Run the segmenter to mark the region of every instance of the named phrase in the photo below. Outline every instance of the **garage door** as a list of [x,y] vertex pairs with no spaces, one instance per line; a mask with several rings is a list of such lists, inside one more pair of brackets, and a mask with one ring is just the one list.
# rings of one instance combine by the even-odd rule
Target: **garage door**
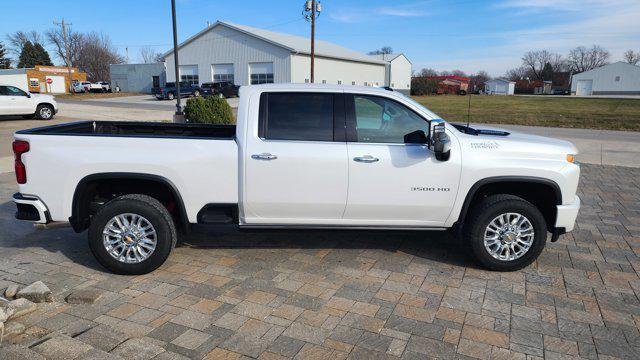
[[234,77],[234,68],[233,64],[213,64],[212,67],[213,81],[216,82],[225,81],[229,81],[235,84]]
[[250,82],[252,85],[255,84],[274,83],[274,71],[272,62],[264,62],[262,63],[253,63],[249,64],[250,76]]
[[[60,94],[66,92],[65,77],[61,76],[46,76],[46,80],[47,84],[46,88],[48,93]],[[48,83],[51,82],[50,84]]]
[[578,80],[577,84],[576,95],[584,96],[588,96],[592,94],[592,86],[593,80]]

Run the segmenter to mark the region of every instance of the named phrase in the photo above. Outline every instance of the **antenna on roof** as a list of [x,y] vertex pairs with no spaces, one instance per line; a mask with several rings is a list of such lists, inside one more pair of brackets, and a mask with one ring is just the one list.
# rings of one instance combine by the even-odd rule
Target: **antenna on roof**
[[470,127],[470,117],[471,99],[471,93],[468,92],[468,107],[467,124],[467,129],[471,128]]

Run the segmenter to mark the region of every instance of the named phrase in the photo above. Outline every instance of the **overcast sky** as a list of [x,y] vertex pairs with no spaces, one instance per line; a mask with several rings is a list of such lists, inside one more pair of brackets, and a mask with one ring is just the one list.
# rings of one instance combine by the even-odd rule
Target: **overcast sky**
[[[472,73],[483,69],[495,76],[503,75],[506,69],[520,65],[520,58],[525,51],[545,48],[563,54],[575,46],[598,44],[612,52],[612,61],[621,60],[623,52],[628,49],[640,50],[640,0],[422,0],[325,0],[317,28],[317,37],[363,52],[390,45],[396,52],[404,52],[413,63],[414,70],[427,67],[443,70],[459,69]],[[124,56],[127,46],[131,62],[139,61],[139,49],[143,46],[151,46],[162,52],[172,47],[170,0],[112,0],[106,1],[32,0],[28,1],[2,1],[0,15],[0,41],[5,41],[5,34],[18,30],[44,32],[63,17],[78,31],[96,31],[106,33]],[[301,18],[303,0],[238,0],[234,1],[212,0],[177,0],[179,40],[183,40],[203,29],[208,21],[222,20],[304,36],[309,35],[309,24]]]

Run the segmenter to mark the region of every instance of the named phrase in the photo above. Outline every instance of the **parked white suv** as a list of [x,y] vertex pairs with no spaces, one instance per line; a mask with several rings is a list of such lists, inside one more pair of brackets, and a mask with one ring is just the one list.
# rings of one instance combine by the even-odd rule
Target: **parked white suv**
[[77,232],[88,229],[89,247],[102,265],[116,273],[137,274],[153,271],[167,259],[180,234],[188,234],[193,224],[247,228],[298,228],[457,230],[484,266],[499,271],[520,269],[534,262],[543,250],[549,233],[551,242],[572,229],[581,203],[576,193],[581,168],[573,161],[578,149],[569,142],[525,134],[450,124],[408,97],[392,91],[370,87],[345,87],[337,85],[274,84],[241,87],[236,125],[222,125],[85,121],[16,132],[14,150],[19,192],[13,198],[18,207],[17,218],[39,222],[69,221]]
[[0,115],[20,115],[31,118],[34,117],[41,120],[49,120],[54,117],[58,110],[57,104],[53,96],[44,94],[33,94],[22,90],[14,86],[0,85]]

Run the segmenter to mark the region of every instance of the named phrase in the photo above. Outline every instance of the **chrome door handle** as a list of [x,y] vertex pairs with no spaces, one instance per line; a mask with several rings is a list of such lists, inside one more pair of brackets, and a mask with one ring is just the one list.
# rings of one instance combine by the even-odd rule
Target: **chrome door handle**
[[370,155],[366,155],[364,156],[358,157],[354,157],[354,159],[353,160],[357,162],[368,163],[372,163],[377,162],[380,160]]
[[253,159],[258,160],[273,160],[277,159],[277,156],[269,153],[262,153],[260,154],[254,154],[250,157]]

